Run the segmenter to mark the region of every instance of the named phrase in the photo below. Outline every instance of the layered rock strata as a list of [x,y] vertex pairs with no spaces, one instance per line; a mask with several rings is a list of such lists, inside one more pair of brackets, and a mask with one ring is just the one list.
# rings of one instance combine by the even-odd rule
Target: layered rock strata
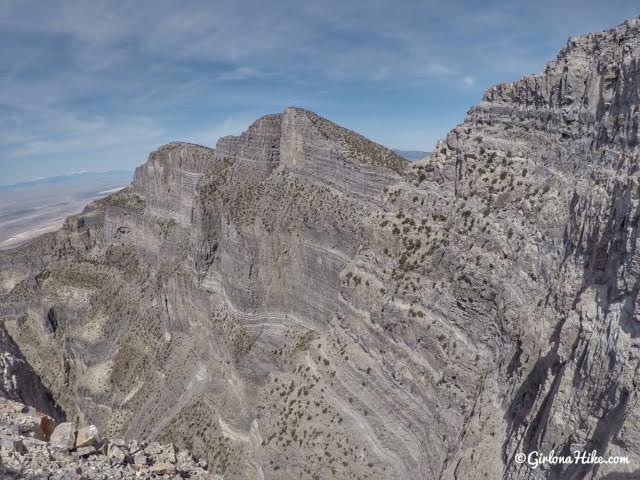
[[[412,165],[385,148],[305,110],[293,108],[258,120],[242,136],[221,138],[215,149],[175,143],[158,149],[136,173],[133,185],[69,219],[63,229],[10,252],[0,252],[0,314],[12,339],[71,419],[95,424],[109,435],[172,442],[205,457],[225,479],[403,479],[407,478],[618,479],[640,475],[640,423],[637,392],[639,275],[637,238],[639,186],[640,22],[634,19],[610,31],[572,39],[542,74],[490,89],[461,125],[451,131],[428,160]],[[516,462],[516,453],[588,451],[631,458],[628,465],[549,465],[535,469]]]

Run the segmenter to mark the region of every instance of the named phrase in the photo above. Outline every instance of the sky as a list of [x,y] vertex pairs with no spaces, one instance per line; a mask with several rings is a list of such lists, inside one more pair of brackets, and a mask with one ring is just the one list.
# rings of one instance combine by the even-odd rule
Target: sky
[[571,36],[607,29],[640,14],[637,1],[498,1],[327,0],[113,1],[0,0],[0,184],[75,172],[130,169],[144,162],[150,151],[169,141],[187,141],[212,146],[223,135],[241,133],[255,118],[293,106],[304,107],[390,147],[431,151],[437,140],[457,124],[490,86],[541,71]]

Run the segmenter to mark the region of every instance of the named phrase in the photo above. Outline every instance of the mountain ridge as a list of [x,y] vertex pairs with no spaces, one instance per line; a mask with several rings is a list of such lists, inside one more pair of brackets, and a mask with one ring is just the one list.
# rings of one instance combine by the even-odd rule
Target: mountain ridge
[[[68,219],[63,229],[10,252],[0,252],[0,311],[8,333],[67,415],[91,421],[112,436],[172,442],[207,458],[213,470],[230,479],[261,478],[466,478],[611,479],[640,473],[635,465],[548,465],[535,469],[517,462],[517,453],[591,451],[640,459],[640,437],[637,394],[639,283],[637,232],[640,213],[637,165],[640,113],[640,20],[634,19],[604,33],[573,38],[543,73],[489,89],[481,102],[440,142],[429,160],[412,165],[391,151],[306,110],[294,108],[260,118],[241,135],[221,138],[214,149],[177,142],[160,148],[136,172],[132,185]],[[55,312],[56,329],[47,328],[47,312]]]

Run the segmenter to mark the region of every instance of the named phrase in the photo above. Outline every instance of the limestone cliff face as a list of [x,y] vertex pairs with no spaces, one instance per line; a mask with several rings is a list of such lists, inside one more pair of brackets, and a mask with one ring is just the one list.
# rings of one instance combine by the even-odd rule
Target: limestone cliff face
[[[113,435],[170,441],[208,456],[213,469],[229,479],[330,478],[334,479],[631,478],[640,473],[640,409],[637,404],[639,255],[638,250],[638,109],[640,105],[640,21],[632,20],[611,31],[573,39],[542,74],[492,88],[426,161],[412,165],[388,150],[307,111],[293,108],[258,120],[242,136],[221,138],[215,149],[174,143],[155,151],[136,173],[133,185],[69,219],[63,229],[11,252],[0,252],[0,312],[10,336],[70,417],[89,420]],[[595,450],[604,455],[629,455],[630,465],[568,465],[531,469],[514,461],[516,452]],[[56,329],[46,321],[55,311]]]
[[[505,398],[502,432],[495,435],[466,428],[469,445],[486,445],[485,452],[501,446],[503,463],[500,474],[516,478],[532,473],[513,461],[517,451],[566,452],[585,450],[636,458],[638,446],[633,427],[637,422],[636,349],[638,344],[636,246],[638,218],[638,109],[640,86],[640,21],[632,20],[611,31],[573,39],[540,76],[526,77],[512,85],[500,85],[488,91],[481,104],[471,110],[466,120],[441,142],[433,163],[454,186],[461,213],[481,228],[484,253],[491,253],[491,268],[504,289],[496,298],[500,309],[498,361],[495,381]],[[530,478],[624,478],[611,473],[619,468],[571,465],[534,472]],[[455,457],[458,471],[475,463],[462,449]],[[627,470],[638,474],[637,464]],[[461,236],[451,242],[460,245]]]

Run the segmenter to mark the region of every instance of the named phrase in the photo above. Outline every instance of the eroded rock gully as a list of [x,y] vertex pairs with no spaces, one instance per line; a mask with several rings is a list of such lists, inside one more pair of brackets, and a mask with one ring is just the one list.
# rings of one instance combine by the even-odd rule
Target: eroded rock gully
[[[10,252],[0,252],[0,313],[12,340],[70,419],[95,424],[110,436],[170,442],[207,458],[213,470],[228,479],[485,479],[619,479],[640,477],[640,410],[638,402],[640,256],[637,231],[639,217],[640,21],[633,19],[612,30],[572,39],[542,74],[492,88],[424,162],[411,165],[388,150],[307,111],[294,108],[258,119],[242,136],[220,138],[215,149],[180,143],[160,147],[136,173],[133,185],[68,219],[63,229]],[[534,469],[514,461],[516,452],[595,450],[602,455],[628,455],[629,465],[563,465]]]

